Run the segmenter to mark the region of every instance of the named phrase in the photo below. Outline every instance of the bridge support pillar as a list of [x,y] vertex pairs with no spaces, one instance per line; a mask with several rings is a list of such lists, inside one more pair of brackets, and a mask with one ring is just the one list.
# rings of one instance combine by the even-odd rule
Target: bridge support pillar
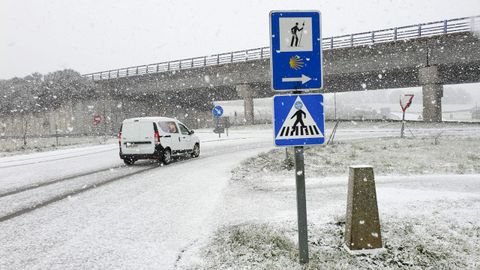
[[424,67],[419,69],[419,81],[422,86],[423,100],[423,120],[430,122],[442,122],[442,111],[441,100],[443,96],[443,85],[441,84],[441,80],[439,76],[437,66],[431,66],[429,67]]
[[254,124],[254,99],[253,101],[254,94],[254,90],[250,85],[246,84],[239,84],[241,85],[236,85],[236,89],[239,96],[243,98],[244,102],[244,115],[245,123],[248,124]]

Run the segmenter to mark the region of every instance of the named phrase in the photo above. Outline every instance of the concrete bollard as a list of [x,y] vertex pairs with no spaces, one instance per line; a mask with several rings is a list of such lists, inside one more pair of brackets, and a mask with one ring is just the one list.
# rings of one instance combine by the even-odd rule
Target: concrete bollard
[[357,166],[350,166],[349,171],[349,176],[345,235],[345,244],[348,249],[352,251],[362,250],[377,249],[382,248],[382,243],[378,210],[374,177],[373,167],[366,165],[361,165]]

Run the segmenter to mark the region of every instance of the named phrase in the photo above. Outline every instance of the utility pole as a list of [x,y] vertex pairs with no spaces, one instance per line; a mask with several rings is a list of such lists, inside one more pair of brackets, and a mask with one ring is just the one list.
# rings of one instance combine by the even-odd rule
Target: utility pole
[[104,93],[103,98],[103,106],[104,104],[103,109],[104,131],[104,140],[106,143],[107,139],[107,124],[106,119],[107,121],[106,112],[106,93]]
[[58,141],[58,125],[56,121],[55,123],[55,134],[56,146],[58,147],[59,142]]
[[337,117],[337,107],[336,103],[337,105],[336,100],[336,92],[334,92],[334,118],[336,121]]

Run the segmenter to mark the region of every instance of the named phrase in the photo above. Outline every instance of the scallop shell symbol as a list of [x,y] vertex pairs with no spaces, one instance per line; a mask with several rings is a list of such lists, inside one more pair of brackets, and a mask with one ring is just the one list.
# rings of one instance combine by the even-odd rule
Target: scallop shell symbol
[[303,68],[304,64],[303,59],[297,55],[290,57],[289,64],[290,68],[291,68],[295,70],[299,70],[299,69]]

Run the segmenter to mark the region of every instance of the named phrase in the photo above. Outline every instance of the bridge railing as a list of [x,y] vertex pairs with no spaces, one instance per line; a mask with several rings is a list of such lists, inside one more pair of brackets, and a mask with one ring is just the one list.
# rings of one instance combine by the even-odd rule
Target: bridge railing
[[[368,32],[357,33],[326,38],[322,38],[322,44],[323,50],[346,48],[358,46],[367,46],[382,43],[391,42],[463,32],[480,32],[480,16],[475,16],[441,21],[398,27]],[[82,75],[85,77],[94,80],[103,80],[157,73],[182,70],[226,64],[244,62],[254,60],[270,58],[270,47],[258,48],[199,57],[183,59],[165,62],[123,68],[92,73]]]

